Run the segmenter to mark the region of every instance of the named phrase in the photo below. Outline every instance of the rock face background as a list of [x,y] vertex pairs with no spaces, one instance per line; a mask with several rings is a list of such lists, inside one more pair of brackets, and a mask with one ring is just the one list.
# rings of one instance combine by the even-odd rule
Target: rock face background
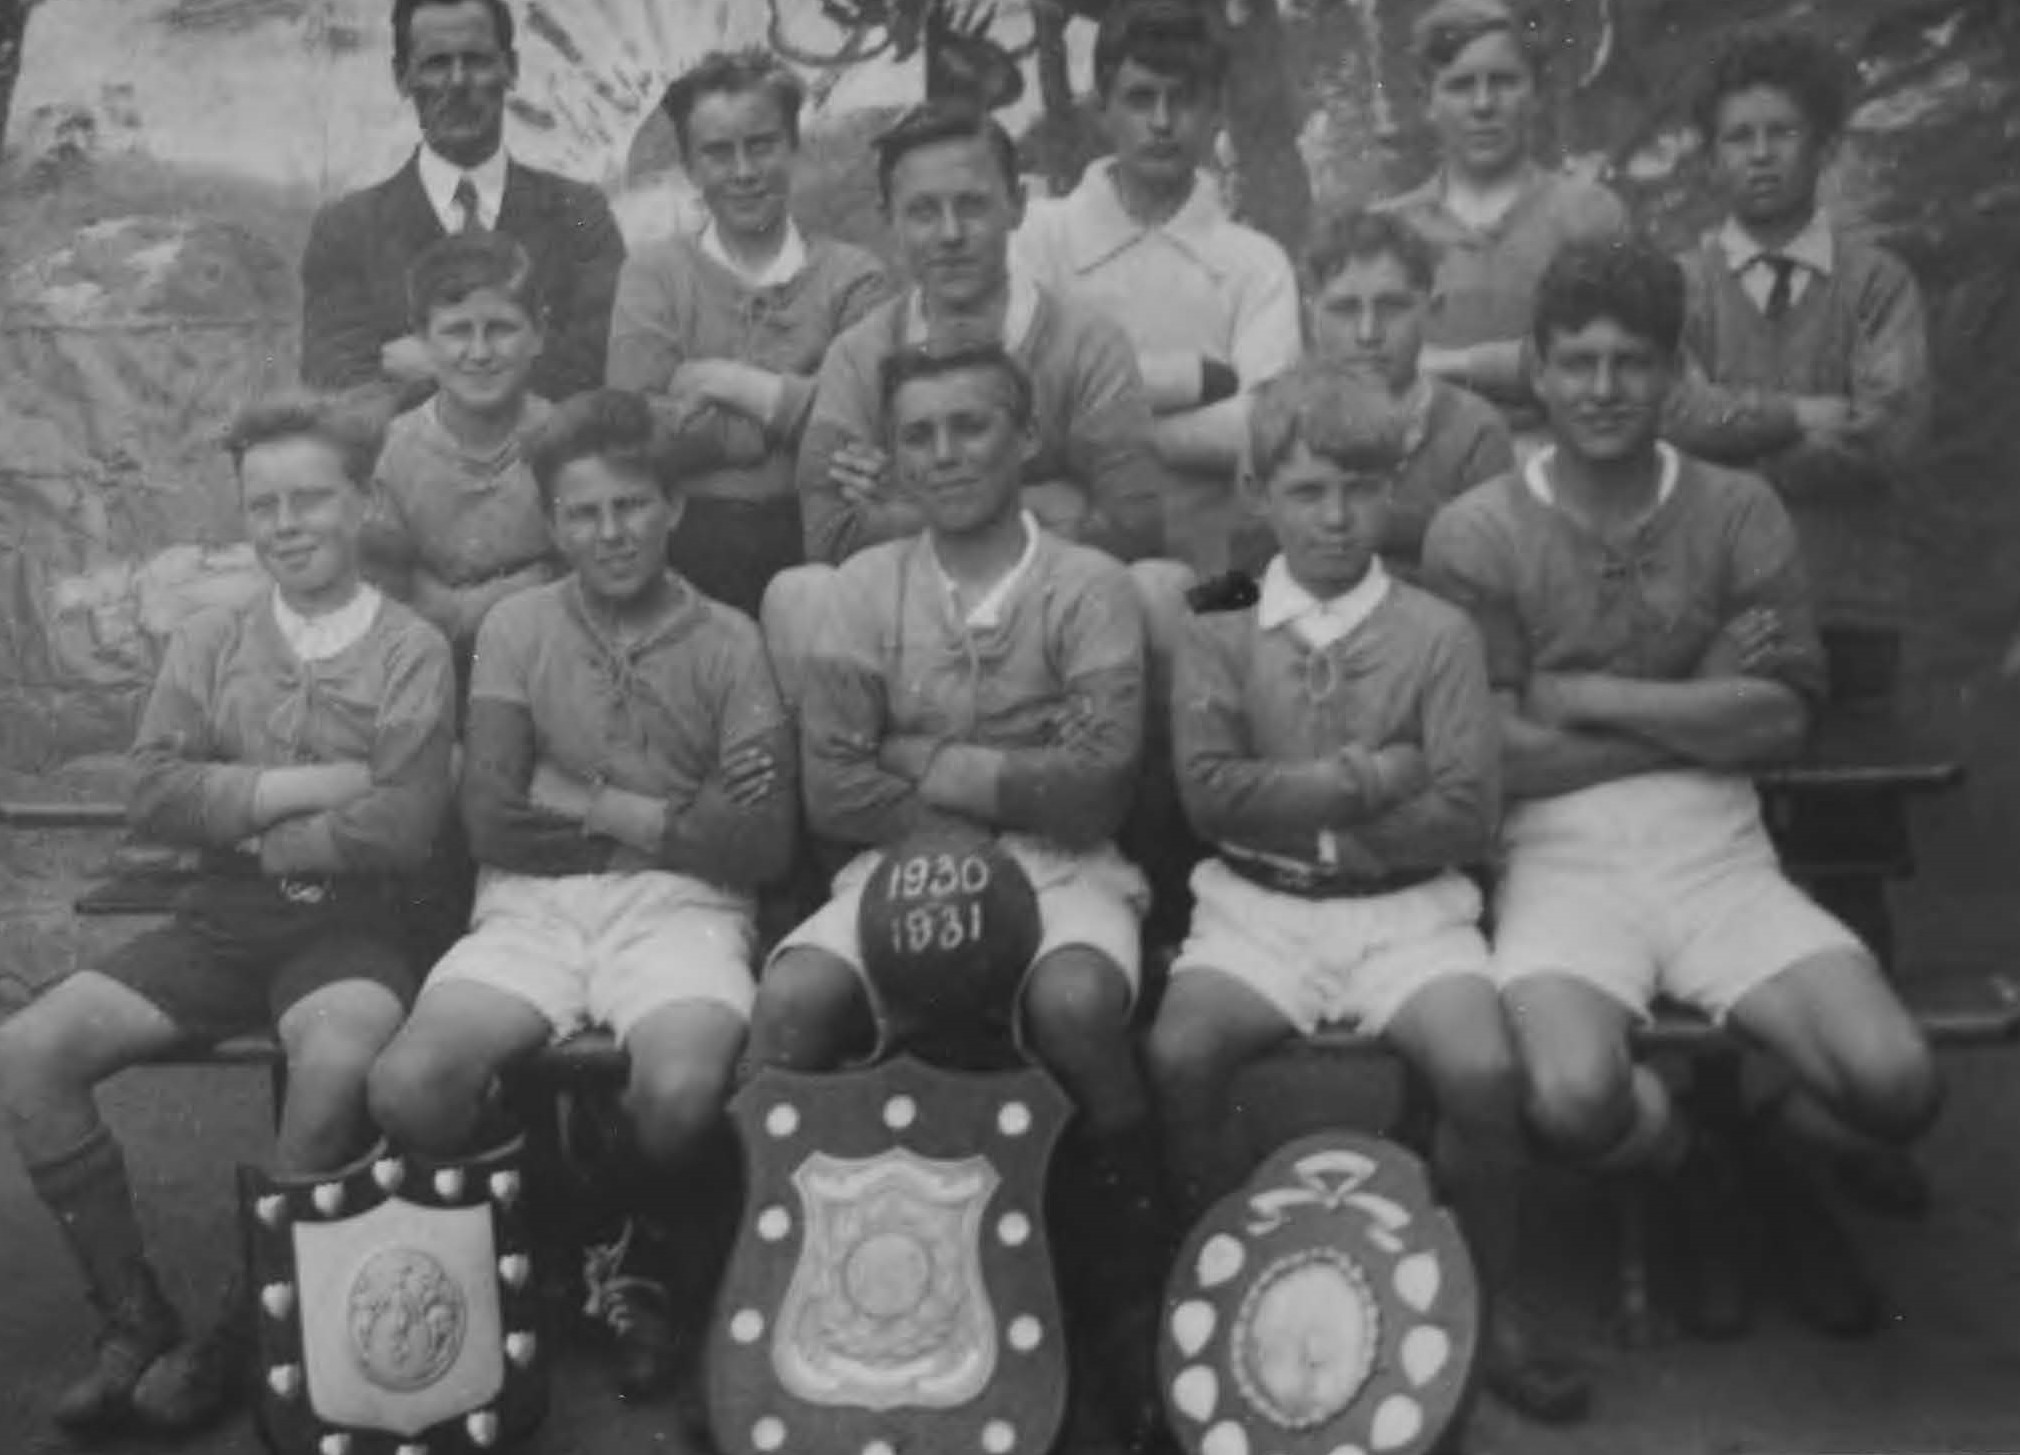
[[[299,301],[294,266],[318,202],[390,171],[413,145],[411,123],[389,80],[385,0],[45,0],[29,5],[18,83],[6,105],[6,19],[24,6],[0,2],[0,546],[0,792],[123,748],[165,632],[188,610],[253,583],[216,434],[236,402],[293,374]],[[1940,385],[1933,448],[1915,488],[1918,605],[1911,666],[1928,711],[1996,747],[1971,798],[1981,819],[1998,803],[2005,731],[1980,706],[2020,611],[2020,574],[2001,569],[2020,545],[2020,248],[2020,7],[1997,0],[1552,0],[1557,42],[1547,143],[1564,164],[1605,173],[1664,240],[1680,246],[1709,219],[1683,112],[1708,52],[1736,23],[1770,19],[1809,27],[1858,59],[1864,99],[1834,183],[1833,204],[1906,254],[1929,291]],[[864,139],[896,107],[976,60],[1011,63],[1005,118],[1024,140],[1032,170],[1065,181],[1094,146],[1064,95],[1086,93],[1095,0],[1072,0],[1065,28],[1038,33],[1029,0],[1000,0],[986,28],[967,7],[921,0],[517,0],[522,71],[510,136],[519,156],[605,185],[634,241],[669,229],[693,206],[653,103],[669,77],[708,47],[781,37],[806,65],[814,100],[800,208],[806,224],[882,245]],[[1414,183],[1430,160],[1405,36],[1422,0],[1221,0],[1239,62],[1229,134],[1234,196],[1256,223],[1289,238],[1312,206]],[[1993,840],[2020,844],[2004,807]],[[0,871],[26,850],[0,842]]]

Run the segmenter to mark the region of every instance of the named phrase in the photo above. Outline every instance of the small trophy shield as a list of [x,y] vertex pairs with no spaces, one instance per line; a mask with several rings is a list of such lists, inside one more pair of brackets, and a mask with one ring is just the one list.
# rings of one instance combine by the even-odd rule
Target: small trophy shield
[[1325,1133],[1292,1143],[1268,1159],[1243,1188],[1217,1203],[1190,1234],[1170,1278],[1160,1344],[1160,1371],[1171,1428],[1190,1455],[1422,1455],[1437,1449],[1466,1406],[1479,1330],[1479,1296],[1471,1257],[1453,1216],[1435,1202],[1422,1166],[1410,1153],[1382,1140],[1346,1133]]
[[1045,1455],[1065,1414],[1066,1358],[1043,1213],[1047,1164],[1070,1105],[1043,1071],[954,1074],[903,1056],[868,1069],[825,1075],[764,1071],[731,1104],[746,1155],[748,1193],[744,1222],[719,1300],[710,1344],[709,1409],[717,1443],[726,1455],[887,1455],[900,1450],[977,1451],[984,1455]]
[[518,1142],[460,1163],[432,1163],[377,1150],[346,1170],[319,1177],[280,1176],[244,1166],[240,1170],[241,1216],[258,1326],[259,1414],[263,1434],[276,1455],[426,1455],[495,1449],[529,1432],[546,1411],[546,1369],[536,1330],[536,1298],[521,1216],[521,1146]]

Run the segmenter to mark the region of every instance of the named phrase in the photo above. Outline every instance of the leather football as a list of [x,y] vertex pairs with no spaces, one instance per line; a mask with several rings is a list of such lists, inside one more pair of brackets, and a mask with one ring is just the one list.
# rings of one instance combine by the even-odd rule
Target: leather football
[[880,1057],[904,1051],[952,1069],[991,1069],[1018,1063],[1014,1022],[1022,981],[1040,945],[1040,918],[1035,892],[1020,865],[993,839],[979,832],[937,827],[911,835],[887,852],[867,880],[859,911],[859,941],[880,1024]]

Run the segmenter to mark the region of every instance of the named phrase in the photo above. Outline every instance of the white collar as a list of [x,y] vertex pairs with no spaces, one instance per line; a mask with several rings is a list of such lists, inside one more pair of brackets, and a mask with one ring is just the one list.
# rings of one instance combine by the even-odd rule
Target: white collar
[[786,219],[784,236],[778,251],[766,266],[756,271],[748,270],[732,256],[723,242],[714,218],[710,217],[705,221],[697,239],[697,245],[704,255],[723,266],[752,287],[772,287],[791,281],[806,266],[808,255],[804,239],[791,217]]
[[[1029,510],[1019,513],[1025,533],[1025,545],[1016,563],[985,592],[963,615],[964,626],[973,629],[989,629],[997,626],[1010,597],[1023,578],[1027,575],[1036,555],[1041,535],[1040,525]],[[950,602],[958,608],[960,601],[960,588],[942,566],[929,536],[927,542],[929,556]]]
[[1803,228],[1782,247],[1770,249],[1753,237],[1735,217],[1728,217],[1715,237],[1732,273],[1741,273],[1772,254],[1786,257],[1824,277],[1832,272],[1835,259],[1834,235],[1823,210],[1817,207]]
[[[1523,479],[1529,490],[1539,501],[1554,507],[1556,502],[1555,492],[1548,480],[1548,467],[1557,454],[1557,447],[1552,443],[1532,456],[1523,468]],[[1680,474],[1681,460],[1679,452],[1666,441],[1658,441],[1656,447],[1660,463],[1660,471],[1655,507],[1659,508],[1673,493]]]
[[1141,238],[1158,232],[1183,246],[1190,253],[1201,257],[1215,230],[1227,219],[1216,178],[1206,171],[1196,172],[1192,189],[1177,211],[1156,225],[1145,225],[1129,213],[1123,203],[1115,181],[1113,159],[1089,168],[1078,187],[1072,191],[1064,214],[1075,270],[1085,272],[1110,259]]
[[453,233],[459,230],[462,220],[453,200],[457,185],[465,176],[470,179],[477,193],[479,222],[486,228],[496,228],[505,188],[508,168],[507,150],[502,144],[486,160],[475,167],[466,169],[448,161],[423,144],[417,152],[419,178],[431,205],[446,231]]
[[298,658],[310,662],[327,659],[346,649],[364,636],[375,620],[381,601],[381,593],[369,584],[362,584],[349,602],[333,611],[314,617],[303,616],[288,605],[276,589],[272,597],[275,623],[283,638]]
[[[1022,344],[1030,329],[1037,309],[1040,293],[1038,286],[1028,273],[1013,263],[1009,269],[1005,312],[1000,343],[1006,351],[1015,349]],[[909,293],[906,304],[904,342],[912,346],[927,343],[928,331],[924,310],[922,290],[916,287]]]
[[1282,554],[1276,555],[1265,570],[1257,607],[1258,626],[1265,631],[1288,625],[1310,646],[1320,650],[1350,635],[1362,625],[1387,596],[1391,583],[1378,555],[1371,558],[1367,572],[1355,586],[1330,600],[1320,600],[1293,578]]

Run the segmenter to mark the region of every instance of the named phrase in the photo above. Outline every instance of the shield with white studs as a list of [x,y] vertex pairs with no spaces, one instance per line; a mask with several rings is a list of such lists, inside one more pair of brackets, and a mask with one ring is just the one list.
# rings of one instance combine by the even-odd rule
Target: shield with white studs
[[345,1169],[320,1176],[280,1175],[249,1167],[239,1169],[241,1215],[257,1328],[260,1424],[275,1455],[423,1455],[497,1448],[532,1430],[546,1410],[546,1363],[537,1331],[537,1300],[523,1217],[521,1146],[515,1143],[455,1164],[426,1161],[379,1148]]
[[711,1425],[723,1455],[891,1455],[905,1450],[1002,1455],[1045,1455],[1057,1436],[1065,1408],[1066,1360],[1044,1217],[1046,1171],[1070,1104],[1043,1070],[953,1073],[902,1055],[869,1068],[822,1075],[764,1070],[731,1103],[748,1171],[744,1220],[719,1299],[709,1345],[708,1395]]
[[1479,1296],[1471,1256],[1454,1217],[1436,1202],[1419,1159],[1391,1142],[1334,1131],[1296,1141],[1269,1158],[1242,1188],[1215,1204],[1187,1238],[1168,1284],[1158,1364],[1171,1428],[1189,1455],[1416,1455],[1437,1450],[1468,1402],[1479,1327]]

